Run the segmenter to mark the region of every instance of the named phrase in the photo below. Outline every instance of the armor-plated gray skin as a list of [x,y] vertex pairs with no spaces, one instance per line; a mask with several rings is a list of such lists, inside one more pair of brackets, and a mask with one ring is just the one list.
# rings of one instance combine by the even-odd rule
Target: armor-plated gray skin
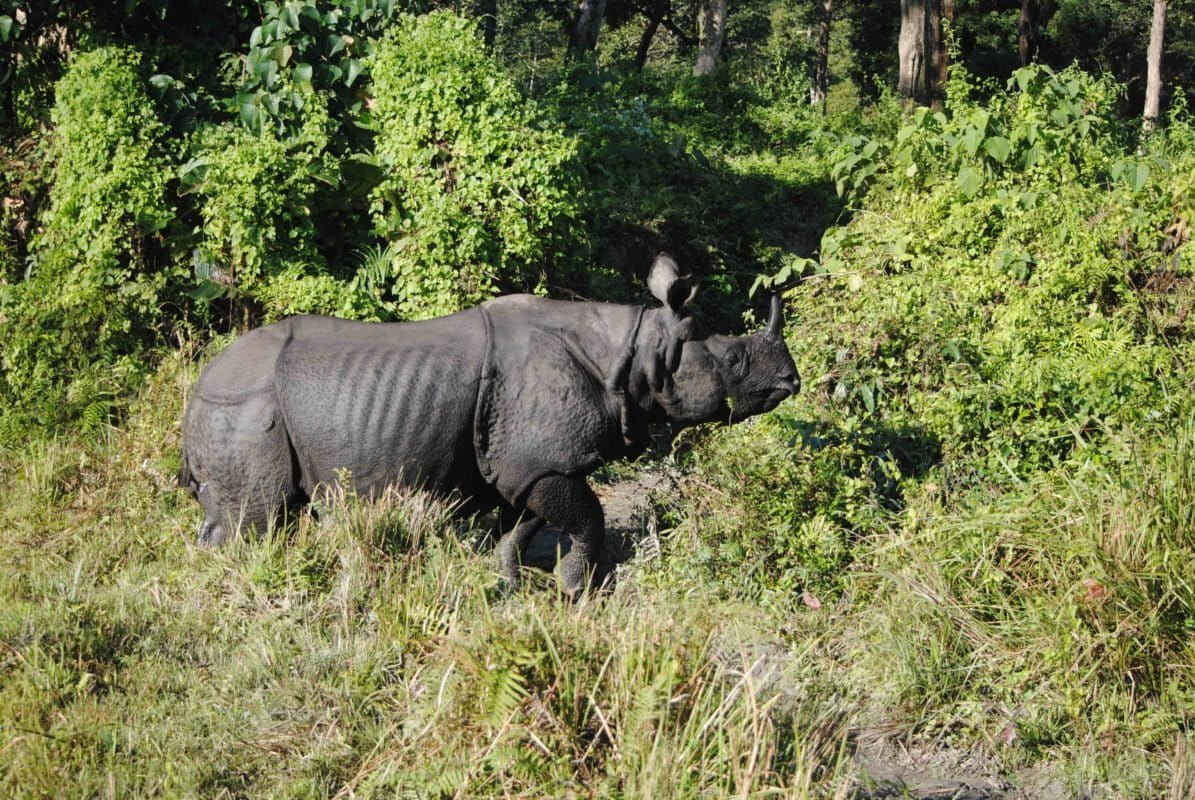
[[313,316],[291,318],[244,334],[208,365],[193,388],[185,414],[181,484],[192,492],[206,512],[199,534],[200,544],[217,546],[242,528],[266,529],[286,509],[295,509],[346,469],[356,492],[370,496],[395,483],[462,498],[464,514],[501,508],[500,566],[510,588],[517,586],[522,551],[545,521],[570,534],[572,547],[560,566],[564,590],[574,597],[607,574],[602,509],[584,478],[602,462],[639,454],[649,442],[649,423],[735,422],[771,409],[799,388],[799,377],[783,339],[779,299],[774,297],[769,325],[752,336],[729,337],[708,333],[685,311],[697,288],[665,254],[654,263],[648,286],[663,305],[659,308],[561,301],[522,295],[502,297],[446,317],[411,323],[363,323]]

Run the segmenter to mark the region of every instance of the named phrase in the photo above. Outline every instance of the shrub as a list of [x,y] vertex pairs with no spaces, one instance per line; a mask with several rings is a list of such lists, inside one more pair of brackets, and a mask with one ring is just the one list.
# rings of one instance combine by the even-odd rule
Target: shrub
[[[807,389],[791,409],[745,431],[721,431],[697,451],[706,496],[719,489],[730,501],[719,525],[702,525],[712,541],[738,541],[758,568],[747,585],[755,592],[829,584],[859,537],[887,525],[877,510],[901,508],[904,493],[930,478],[949,493],[1016,488],[1022,480],[1075,459],[1102,460],[1109,433],[1165,431],[1183,410],[1192,343],[1192,265],[1182,252],[1191,164],[1188,123],[1180,119],[1139,154],[1129,150],[1107,85],[1083,75],[1040,70],[1016,77],[1008,91],[980,107],[957,90],[943,115],[917,109],[892,139],[846,140],[837,176],[858,209],[848,224],[825,233],[818,260],[790,296],[794,307],[793,350]],[[737,558],[718,563],[719,571],[733,571]],[[1060,143],[1038,152],[1033,141]],[[745,475],[759,490],[742,490]]]
[[171,170],[160,144],[165,129],[150,103],[138,53],[126,48],[106,47],[80,54],[57,86],[52,118],[55,126],[49,152],[55,167],[49,207],[41,219],[42,231],[32,243],[33,259],[25,280],[0,288],[1,396],[6,407],[0,425],[0,438],[13,439],[26,424],[49,429],[80,416],[91,427],[107,420],[113,399],[132,386],[140,372],[145,344],[153,340],[162,317],[159,306],[173,277],[161,252],[160,235],[173,216],[167,188]]
[[331,275],[316,245],[316,230],[311,209],[318,191],[334,182],[336,163],[324,153],[325,139],[315,96],[308,99],[309,121],[303,134],[283,140],[268,129],[256,136],[235,125],[214,126],[200,133],[195,142],[196,155],[184,169],[184,181],[192,185],[200,198],[199,211],[203,222],[197,262],[198,277],[202,280],[201,297],[229,296],[247,308],[258,305],[267,321],[295,313],[319,312],[353,316],[368,315],[368,304],[354,292],[348,281]]
[[377,156],[387,175],[374,192],[372,206],[377,233],[393,245],[388,275],[394,310],[403,318],[419,318],[449,312],[492,295],[499,289],[529,288],[543,283],[548,269],[562,261],[574,235],[571,228],[580,212],[580,185],[573,141],[540,120],[536,105],[522,97],[511,79],[485,54],[472,20],[441,13],[418,17],[407,16],[381,40],[369,64],[374,81]]

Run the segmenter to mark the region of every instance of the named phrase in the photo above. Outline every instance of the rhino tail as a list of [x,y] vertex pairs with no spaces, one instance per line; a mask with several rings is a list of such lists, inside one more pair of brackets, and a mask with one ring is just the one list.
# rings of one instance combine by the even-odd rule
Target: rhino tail
[[177,484],[179,488],[190,490],[193,494],[197,489],[197,483],[191,469],[186,449],[184,447],[181,464],[177,474]]

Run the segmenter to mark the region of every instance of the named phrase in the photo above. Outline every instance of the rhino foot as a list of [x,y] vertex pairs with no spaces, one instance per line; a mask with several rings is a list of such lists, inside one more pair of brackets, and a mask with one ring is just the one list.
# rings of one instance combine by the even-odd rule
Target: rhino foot
[[221,522],[205,519],[199,527],[198,540],[199,545],[205,547],[213,548],[221,546],[228,538],[226,527]]
[[520,570],[525,553],[532,538],[544,526],[544,521],[536,517],[526,517],[515,524],[513,528],[503,533],[497,545],[499,567],[503,580],[503,595],[509,595],[517,591],[521,583]]

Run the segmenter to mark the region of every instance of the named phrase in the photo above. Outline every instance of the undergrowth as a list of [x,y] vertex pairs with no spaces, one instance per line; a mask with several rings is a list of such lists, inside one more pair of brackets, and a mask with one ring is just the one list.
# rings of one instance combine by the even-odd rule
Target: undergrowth
[[[736,604],[713,607],[699,587],[648,590],[630,582],[609,598],[571,606],[541,586],[502,600],[491,564],[465,545],[469,525],[453,518],[450,508],[419,495],[391,494],[371,505],[334,495],[290,529],[212,552],[193,546],[199,508],[173,486],[182,393],[192,369],[174,357],[151,382],[124,427],[98,442],[54,441],[15,455],[1,478],[6,502],[0,515],[0,686],[0,793],[7,797],[176,796],[368,797],[615,796],[637,797],[810,796],[816,787],[838,782],[844,719],[835,693],[783,702],[774,672],[759,655],[760,642],[771,640],[764,618]],[[792,678],[808,667],[785,666]]]

